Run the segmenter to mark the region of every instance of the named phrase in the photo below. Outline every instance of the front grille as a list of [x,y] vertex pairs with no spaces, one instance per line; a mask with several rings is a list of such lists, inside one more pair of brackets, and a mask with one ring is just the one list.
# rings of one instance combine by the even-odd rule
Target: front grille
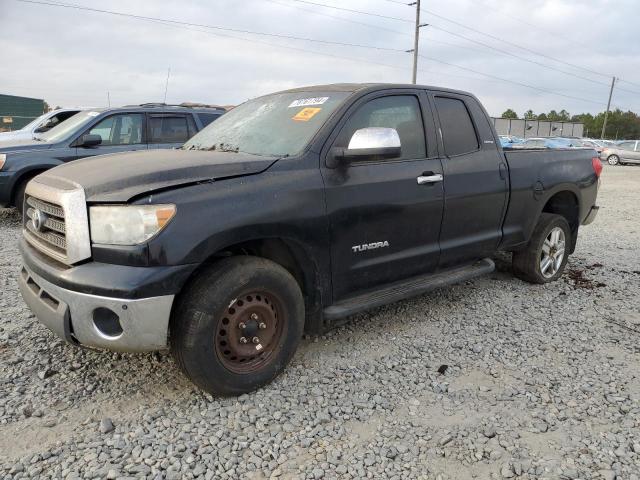
[[[27,196],[26,201],[27,207],[26,214],[24,218],[24,227],[30,238],[32,244],[46,253],[54,253],[54,256],[61,256],[66,257],[67,252],[66,226],[64,209],[60,206],[31,196]],[[41,223],[38,229],[34,223],[34,218],[39,210]]]
[[28,183],[25,193],[25,199],[23,233],[25,240],[34,248],[43,254],[61,263],[68,265],[73,265],[91,257],[91,247],[87,206],[84,189],[79,185],[57,176],[50,176],[48,172],[40,175]]

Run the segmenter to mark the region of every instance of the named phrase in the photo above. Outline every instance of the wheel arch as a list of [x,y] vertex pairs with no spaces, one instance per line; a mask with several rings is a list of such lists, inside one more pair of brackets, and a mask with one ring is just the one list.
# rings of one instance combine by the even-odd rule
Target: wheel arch
[[300,242],[291,238],[275,237],[250,238],[249,239],[232,243],[220,248],[208,255],[198,268],[194,270],[181,289],[181,294],[203,269],[221,259],[236,256],[249,255],[270,260],[286,269],[294,277],[302,292],[305,304],[306,317],[305,322],[305,331],[312,333],[320,333],[323,329],[322,320],[322,301],[321,274],[318,262],[307,248]]
[[25,181],[29,180],[53,167],[52,165],[33,165],[19,171],[15,174],[13,182],[10,188],[9,199],[11,205],[15,206],[14,198],[20,185]]
[[548,198],[540,213],[550,213],[563,216],[569,224],[572,233],[571,240],[571,244],[569,248],[569,254],[573,253],[575,249],[578,231],[580,223],[580,204],[579,199],[574,191],[567,189],[562,189],[554,193]]

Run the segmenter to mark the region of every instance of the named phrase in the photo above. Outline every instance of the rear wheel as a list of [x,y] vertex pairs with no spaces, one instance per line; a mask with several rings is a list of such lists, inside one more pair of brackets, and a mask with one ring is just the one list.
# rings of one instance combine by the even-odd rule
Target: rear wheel
[[171,324],[171,348],[177,362],[186,375],[199,387],[215,395],[237,395],[249,392],[270,382],[285,368],[294,354],[303,332],[304,318],[304,303],[301,291],[296,281],[286,269],[271,261],[257,257],[243,256],[224,259],[201,273],[189,286],[177,305]]
[[618,156],[616,155],[610,155],[607,159],[608,164],[611,165],[618,165],[620,162],[620,160]]
[[568,223],[565,218],[559,215],[547,213],[542,213],[528,244],[524,249],[513,253],[513,271],[517,277],[529,282],[541,284],[550,282],[559,278],[564,271],[568,258],[567,248],[571,243],[571,231]]

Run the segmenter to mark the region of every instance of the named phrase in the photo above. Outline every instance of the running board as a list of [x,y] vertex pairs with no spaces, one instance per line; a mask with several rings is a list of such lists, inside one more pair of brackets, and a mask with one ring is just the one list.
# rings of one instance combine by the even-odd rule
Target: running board
[[393,283],[380,289],[343,300],[324,309],[324,316],[326,320],[333,320],[349,316],[362,311],[419,295],[437,288],[468,280],[490,272],[494,271],[495,265],[491,259],[486,258],[473,264],[419,277],[414,277],[408,280]]

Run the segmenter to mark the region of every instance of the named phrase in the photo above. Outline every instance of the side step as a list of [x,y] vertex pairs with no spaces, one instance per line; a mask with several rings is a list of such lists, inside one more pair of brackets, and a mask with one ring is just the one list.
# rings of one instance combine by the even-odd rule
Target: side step
[[388,285],[380,289],[343,300],[324,309],[324,316],[326,320],[332,320],[352,315],[361,311],[419,295],[431,290],[444,286],[464,281],[494,271],[495,265],[491,259],[486,258],[473,264],[419,277],[415,277]]

